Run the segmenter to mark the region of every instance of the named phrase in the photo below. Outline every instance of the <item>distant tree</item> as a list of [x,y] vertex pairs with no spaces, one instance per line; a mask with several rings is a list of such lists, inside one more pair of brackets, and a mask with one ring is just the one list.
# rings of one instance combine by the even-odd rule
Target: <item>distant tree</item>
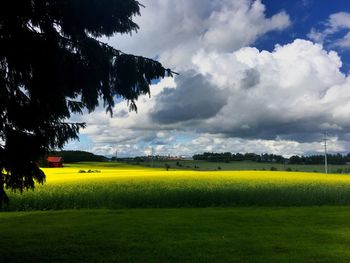
[[280,155],[268,154],[264,154],[260,155],[253,153],[247,153],[243,154],[239,153],[233,154],[229,152],[221,153],[214,153],[206,152],[202,154],[197,154],[193,156],[194,161],[195,160],[201,160],[213,162],[225,162],[227,163],[231,161],[246,161],[265,162],[284,163],[286,159],[282,156]]
[[81,113],[85,109],[91,113],[101,100],[106,110],[111,114],[115,98],[122,98],[128,101],[131,110],[137,110],[136,101],[140,94],[149,94],[149,86],[152,79],[161,78],[172,73],[169,69],[165,69],[160,63],[147,58],[126,54],[97,40],[104,36],[109,37],[117,33],[131,33],[139,28],[132,20],[133,16],[140,14],[140,4],[135,0],[13,0],[1,2],[0,7],[0,204],[8,200],[5,189],[22,189],[34,188],[35,181],[42,184],[46,176],[36,163],[40,156],[53,149],[62,148],[67,141],[78,138],[78,133],[81,128],[85,127],[85,123],[70,123],[66,120],[74,113]]
[[[289,163],[294,164],[308,164],[312,165],[319,164],[324,164],[324,155],[312,155],[310,156],[294,156],[290,157],[289,162]],[[339,165],[343,165],[347,163],[349,157],[346,155],[342,155],[338,153],[339,154],[327,154],[328,163],[331,164]]]
[[109,160],[105,157],[100,155],[96,155],[92,153],[84,151],[56,151],[54,152],[50,152],[49,155],[52,156],[57,156],[62,157],[65,163],[84,162],[104,162]]
[[139,162],[144,162],[144,159],[141,157],[136,157],[135,156],[134,161]]

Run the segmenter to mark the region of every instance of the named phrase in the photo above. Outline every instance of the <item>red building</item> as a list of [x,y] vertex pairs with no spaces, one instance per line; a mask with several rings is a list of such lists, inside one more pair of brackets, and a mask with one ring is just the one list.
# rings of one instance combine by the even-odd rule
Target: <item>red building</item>
[[63,158],[61,157],[48,157],[47,159],[49,167],[63,167]]

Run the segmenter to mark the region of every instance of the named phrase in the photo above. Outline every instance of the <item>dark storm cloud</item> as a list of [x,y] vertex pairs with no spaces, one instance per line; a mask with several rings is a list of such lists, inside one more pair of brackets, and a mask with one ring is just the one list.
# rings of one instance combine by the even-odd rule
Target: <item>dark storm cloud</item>
[[156,106],[151,113],[152,120],[161,124],[170,124],[187,121],[192,121],[209,118],[215,116],[227,102],[227,97],[224,90],[218,88],[212,84],[202,75],[198,74],[193,76],[189,73],[185,73],[176,79],[177,85],[177,89],[172,89],[168,88],[163,90],[164,91],[157,96]]

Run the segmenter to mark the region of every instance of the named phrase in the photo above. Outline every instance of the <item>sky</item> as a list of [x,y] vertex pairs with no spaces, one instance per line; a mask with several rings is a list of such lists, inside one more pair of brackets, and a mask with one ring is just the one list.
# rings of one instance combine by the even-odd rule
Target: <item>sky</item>
[[158,60],[166,67],[181,74],[172,78],[155,80],[151,86],[151,96],[142,96],[137,100],[138,112],[130,112],[126,101],[117,101],[112,119],[101,106],[94,113],[73,116],[71,121],[85,121],[88,127],[81,131],[80,141],[71,141],[65,149],[83,150],[105,155],[121,157],[147,155],[153,150],[157,155],[189,156],[207,151],[213,152],[270,153],[286,156],[315,154],[323,151],[323,134],[327,131],[329,152],[349,153],[350,151],[350,53],[350,3],[346,0],[197,0],[140,0],[145,7],[135,19],[141,29],[131,35],[119,35],[101,40],[124,52],[148,57]]

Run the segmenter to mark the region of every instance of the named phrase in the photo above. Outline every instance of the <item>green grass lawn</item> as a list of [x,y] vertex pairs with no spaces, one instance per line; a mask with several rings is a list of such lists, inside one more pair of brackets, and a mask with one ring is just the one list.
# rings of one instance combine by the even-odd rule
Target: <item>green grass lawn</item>
[[44,212],[0,212],[0,262],[350,262],[350,207],[334,207],[264,208],[249,207],[245,208],[145,209],[99,210],[67,210]]

